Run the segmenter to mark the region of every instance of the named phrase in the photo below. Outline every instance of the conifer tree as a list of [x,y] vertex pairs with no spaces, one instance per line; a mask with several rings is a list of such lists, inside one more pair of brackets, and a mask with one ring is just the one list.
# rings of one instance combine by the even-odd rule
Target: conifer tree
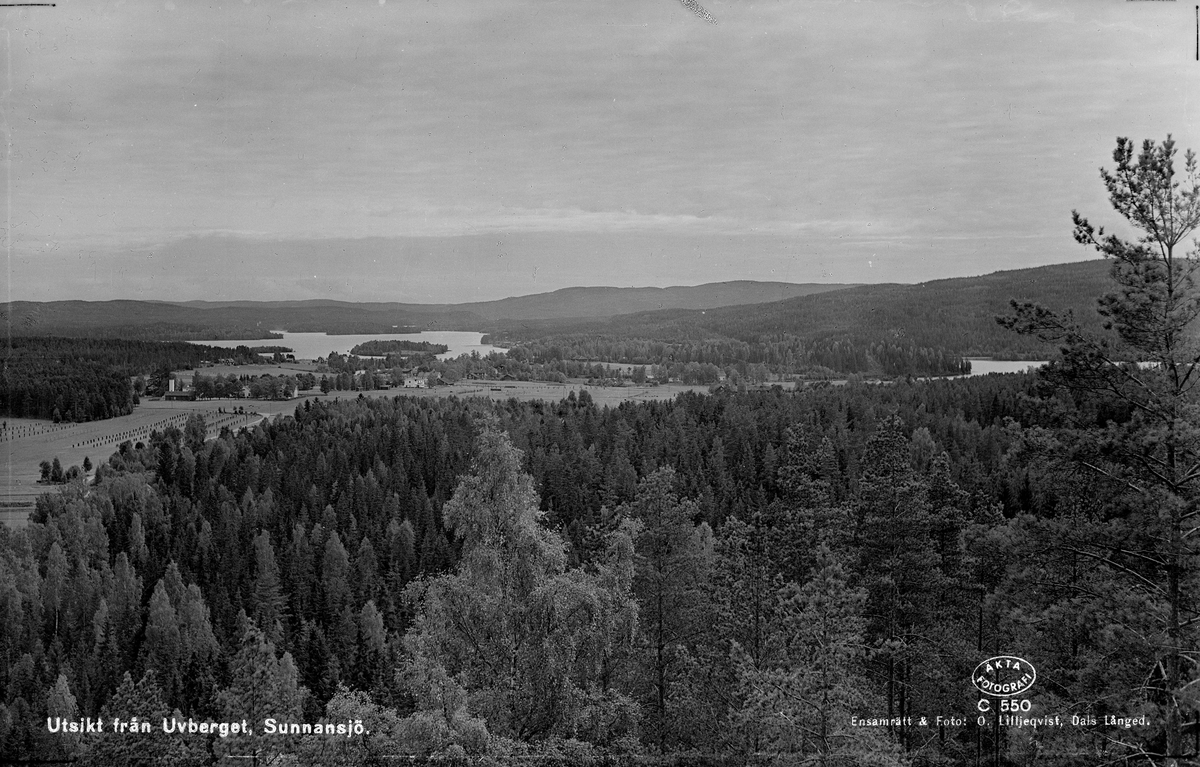
[[851,511],[839,501],[840,473],[834,448],[828,437],[817,440],[816,435],[795,425],[787,430],[785,456],[777,471],[778,497],[765,511],[763,523],[767,531],[770,555],[785,581],[801,581],[811,571],[816,542],[826,543],[837,553],[847,553],[855,527]]
[[788,640],[781,661],[768,668],[757,667],[744,652],[739,663],[740,679],[747,702],[741,718],[755,722],[767,749],[809,756],[809,764],[903,765],[895,744],[875,730],[851,726],[851,714],[870,708],[875,701],[867,693],[861,665],[867,649],[864,643],[866,592],[850,588],[845,570],[824,543],[816,550],[813,576],[802,586],[793,582],[782,588],[782,620]]
[[693,667],[699,647],[710,641],[707,586],[713,562],[712,535],[707,523],[697,523],[700,511],[694,502],[681,500],[674,491],[675,471],[669,467],[653,472],[640,483],[635,499],[617,511],[641,524],[634,539],[637,564],[633,587],[639,603],[639,647],[642,670],[641,698],[645,719],[645,733],[660,751],[691,743],[693,738],[711,733],[712,722],[702,723],[711,701],[701,700],[698,690],[689,689],[687,670]]
[[303,709],[307,691],[300,686],[296,667],[289,652],[277,657],[275,647],[261,630],[251,624],[244,631],[239,648],[230,665],[231,683],[217,695],[219,708],[228,721],[247,721],[255,731],[253,735],[230,737],[217,742],[223,755],[252,754],[272,756],[290,749],[293,744],[291,737],[268,736],[262,733],[262,722],[269,717],[282,721],[296,721]]
[[107,647],[113,659],[113,665],[118,674],[124,669],[130,668],[130,663],[136,656],[136,638],[143,625],[142,612],[142,580],[128,560],[125,552],[119,552],[113,570],[113,586],[108,602],[110,624]]
[[[84,739],[80,762],[85,767],[105,767],[116,764],[136,764],[154,767],[170,767],[174,765],[201,765],[208,761],[203,742],[198,738],[163,732],[161,728],[162,719],[172,716],[153,673],[149,670],[136,685],[128,672],[114,694],[103,708],[100,715],[105,724],[104,732],[90,735]],[[114,718],[129,725],[149,723],[149,731],[131,734],[129,730],[118,731],[111,726]]]
[[143,524],[142,516],[136,512],[131,515],[128,537],[127,549],[133,564],[139,567],[144,567],[149,557],[149,550],[147,546]]
[[60,619],[63,612],[67,595],[65,591],[67,584],[69,566],[62,547],[57,540],[51,544],[47,558],[46,569],[46,574],[42,582],[43,609],[49,623],[50,635],[51,639],[58,638]]
[[749,523],[731,517],[722,525],[715,543],[716,564],[713,581],[715,615],[723,639],[737,642],[756,667],[765,667],[781,648],[779,619],[780,607],[777,595],[783,584],[783,579],[770,555],[768,532],[761,518],[755,518]]
[[1122,591],[1141,602],[1134,614],[1152,616],[1151,625],[1137,632],[1142,646],[1140,674],[1146,681],[1121,703],[1131,713],[1147,703],[1156,709],[1155,726],[1128,747],[1163,764],[1177,764],[1183,753],[1183,722],[1200,709],[1196,692],[1200,659],[1200,539],[1196,534],[1200,511],[1200,422],[1196,387],[1200,380],[1200,344],[1197,340],[1200,294],[1196,279],[1200,253],[1186,242],[1200,226],[1200,177],[1194,152],[1186,152],[1182,169],[1176,168],[1176,145],[1169,135],[1161,144],[1146,139],[1139,152],[1128,138],[1118,138],[1113,155],[1115,169],[1099,171],[1113,208],[1136,233],[1135,240],[1107,233],[1073,210],[1074,239],[1107,257],[1115,289],[1098,299],[1107,335],[1085,333],[1072,318],[1032,304],[1013,302],[1014,315],[1000,320],[1007,327],[1061,344],[1062,357],[1043,372],[1043,379],[1094,416],[1090,423],[1081,419],[1050,435],[1036,435],[1029,449],[1049,465],[1060,465],[1063,457],[1090,474],[1097,487],[1092,507],[1082,509],[1069,525],[1049,521],[1037,535],[1052,535],[1063,555],[1088,561],[1101,581],[1112,579],[1123,584]]
[[411,521],[407,519],[398,522],[394,518],[389,524],[387,530],[389,545],[389,564],[388,587],[391,592],[397,594],[415,574],[417,565],[416,544],[416,535]]
[[714,547],[716,558],[712,583],[713,614],[723,673],[722,691],[728,696],[727,705],[737,732],[730,739],[730,745],[739,745],[752,751],[762,750],[763,740],[754,720],[737,715],[745,705],[745,690],[740,690],[737,677],[740,663],[756,672],[772,667],[784,649],[785,639],[781,623],[783,579],[770,556],[769,533],[757,514],[750,524],[733,517],[726,520],[719,531]]
[[343,609],[349,606],[351,598],[349,579],[350,570],[348,554],[336,529],[330,535],[325,544],[321,570],[321,581],[324,594],[324,608],[327,615],[335,616],[341,613]]
[[359,543],[354,559],[352,568],[355,590],[357,597],[356,603],[363,603],[376,600],[378,589],[378,564],[374,546],[367,537],[363,537]]
[[281,642],[283,637],[277,634],[277,628],[284,619],[287,600],[281,590],[279,569],[275,559],[274,550],[269,533],[263,529],[254,539],[255,569],[253,597],[254,621],[267,635],[272,642]]
[[83,672],[89,681],[88,688],[88,695],[84,696],[84,702],[87,710],[97,710],[110,692],[116,685],[117,672],[114,662],[114,658],[108,646],[111,634],[108,603],[105,598],[101,597],[92,618],[92,643],[87,665]]
[[386,657],[387,634],[382,616],[376,607],[374,601],[368,600],[357,615],[358,635],[358,650],[354,669],[359,688],[370,691],[381,681]]
[[941,580],[932,538],[927,485],[911,468],[909,445],[897,419],[887,419],[868,440],[864,453],[855,534],[858,553],[857,570],[868,593],[866,637],[878,648],[874,664],[875,679],[884,686],[888,714],[902,723],[897,729],[903,742],[908,732],[904,720],[919,704],[926,670],[922,666],[928,656],[924,642],[934,618],[935,597]]
[[297,522],[292,528],[290,540],[286,554],[283,559],[283,573],[290,601],[288,605],[291,614],[296,620],[311,617],[314,605],[313,595],[317,580],[312,546],[304,524]]
[[[75,721],[79,715],[79,708],[75,697],[65,674],[60,672],[54,685],[48,692],[46,704],[48,717],[58,720]],[[40,755],[45,759],[58,758],[66,760],[75,755],[82,737],[77,733],[60,732],[55,733],[43,732],[43,744]]]
[[160,579],[151,597],[145,629],[145,637],[141,650],[144,667],[155,672],[157,680],[161,680],[160,686],[168,703],[176,703],[179,697],[180,679],[184,657],[177,616],[168,596],[164,582]]
[[209,710],[215,691],[218,670],[217,663],[221,656],[221,650],[213,631],[209,610],[198,586],[190,584],[181,600],[177,612],[180,635],[182,666],[181,673],[180,704],[185,714],[200,710]]

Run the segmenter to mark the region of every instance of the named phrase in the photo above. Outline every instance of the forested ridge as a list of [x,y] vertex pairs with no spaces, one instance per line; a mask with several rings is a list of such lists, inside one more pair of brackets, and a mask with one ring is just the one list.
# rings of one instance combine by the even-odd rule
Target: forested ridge
[[[199,421],[158,435],[141,450],[125,444],[99,471],[97,487],[74,486],[40,499],[31,527],[2,534],[0,656],[5,657],[0,749],[14,755],[75,754],[99,764],[130,747],[127,739],[103,736],[67,738],[44,731],[45,716],[161,715],[238,720],[276,699],[300,722],[350,714],[373,721],[377,734],[339,744],[353,761],[370,753],[555,754],[788,752],[883,764],[956,762],[993,737],[970,726],[850,728],[850,715],[953,715],[971,710],[970,669],[985,654],[1033,656],[1046,683],[1039,708],[1137,712],[1143,696],[1088,673],[1116,641],[1100,628],[1137,606],[1080,594],[1070,581],[1042,586],[1030,569],[1061,573],[1063,552],[1032,536],[1032,519],[1091,518],[1105,505],[1096,490],[1019,456],[1036,427],[1124,416],[1058,396],[1045,399],[1029,375],[953,381],[680,397],[676,401],[598,408],[585,395],[556,404],[395,398],[309,404],[291,418],[206,442]],[[1109,732],[1099,727],[1062,733],[1004,732],[1005,753],[1035,748],[1102,753]],[[196,737],[161,746],[173,761],[203,759],[235,741]],[[496,641],[515,655],[500,681],[465,644]],[[259,743],[326,763],[328,743],[310,738]],[[526,562],[499,604],[488,594],[498,576],[487,562]],[[1063,609],[1083,611],[1092,627],[1036,628]],[[548,620],[572,606],[590,605],[580,622]],[[1124,640],[1128,675],[1145,666]],[[489,639],[462,634],[464,616]],[[815,709],[796,702],[812,694],[824,702]]]
[[[958,375],[970,372],[970,361],[943,348],[917,346],[909,341],[883,335],[872,338],[863,335],[808,339],[785,333],[770,336],[758,335],[751,340],[723,337],[716,333],[694,332],[699,337],[682,340],[659,340],[603,334],[549,335],[515,343],[508,351],[509,356],[519,361],[548,366],[560,366],[580,361],[631,364],[662,369],[665,377],[683,379],[688,367],[706,366],[724,374],[763,381],[772,376],[801,376],[813,378],[841,377],[854,374],[894,377],[908,375]],[[485,337],[490,342],[513,342],[502,335]]]
[[1057,346],[1037,337],[1018,335],[996,325],[995,318],[1007,311],[1010,299],[1032,300],[1058,310],[1070,310],[1086,328],[1097,330],[1101,325],[1093,300],[1104,288],[1106,266],[1100,260],[908,285],[867,285],[769,303],[711,309],[643,312],[603,320],[547,321],[507,325],[487,337],[487,342],[522,348],[536,362],[575,358],[649,365],[692,361],[724,365],[760,365],[772,373],[820,374],[824,371],[884,375],[942,375],[963,372],[965,356],[1046,359],[1053,355]]
[[239,362],[259,361],[259,357],[248,348],[225,349],[182,342],[16,336],[8,338],[3,350],[3,364],[0,368],[0,416],[38,418],[79,422],[109,418],[130,414],[137,401],[132,377],[169,371],[199,367],[201,361],[231,358]]

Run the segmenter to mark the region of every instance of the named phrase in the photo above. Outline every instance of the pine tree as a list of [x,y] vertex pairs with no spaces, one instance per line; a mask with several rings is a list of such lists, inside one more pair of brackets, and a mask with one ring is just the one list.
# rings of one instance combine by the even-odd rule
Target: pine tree
[[686,670],[694,665],[698,649],[709,640],[707,586],[713,559],[711,531],[706,523],[696,523],[700,511],[694,502],[680,500],[674,489],[675,471],[667,467],[654,472],[641,482],[634,500],[617,511],[641,524],[634,540],[637,564],[633,587],[639,603],[639,642],[643,672],[641,690],[646,732],[660,751],[691,744],[693,738],[711,732],[711,722],[701,725],[709,705],[689,691]]
[[1200,178],[1194,153],[1187,151],[1181,174],[1175,167],[1175,143],[1169,136],[1160,145],[1147,139],[1136,156],[1133,141],[1119,137],[1113,155],[1115,170],[1100,169],[1112,208],[1138,233],[1134,241],[1106,233],[1073,210],[1074,238],[1112,260],[1110,274],[1117,288],[1098,300],[1107,335],[1096,337],[1081,330],[1071,318],[1031,304],[1013,302],[1015,314],[1000,321],[1012,329],[1061,343],[1062,358],[1043,372],[1043,379],[1095,415],[1091,423],[1081,419],[1043,442],[1039,458],[1052,466],[1064,456],[1098,482],[1094,511],[1081,513],[1072,526],[1052,525],[1061,553],[1089,561],[1101,580],[1114,578],[1142,603],[1135,613],[1152,617],[1153,626],[1141,633],[1143,696],[1137,691],[1124,702],[1131,712],[1144,703],[1157,708],[1156,725],[1137,748],[1165,764],[1176,764],[1183,751],[1183,722],[1200,709],[1196,695],[1200,616],[1200,539],[1194,535],[1200,512],[1200,421],[1196,408],[1200,347],[1196,333],[1200,316],[1199,251],[1184,252],[1185,240],[1200,227]]
[[[874,662],[876,678],[885,686],[888,717],[896,717],[901,723],[921,702],[928,652],[923,643],[930,626],[935,622],[935,599],[941,580],[932,538],[927,485],[911,469],[909,444],[897,419],[887,419],[868,440],[862,461],[863,467],[857,512],[858,572],[867,591],[867,637],[878,649]],[[907,736],[907,727],[902,723],[897,729],[903,742]]]
[[737,669],[747,702],[740,718],[754,723],[763,749],[807,755],[811,764],[903,765],[897,746],[872,729],[851,726],[851,714],[872,707],[861,665],[865,656],[864,631],[865,591],[850,589],[845,571],[827,546],[821,544],[815,553],[814,571],[810,580],[802,586],[792,582],[782,588],[781,618],[788,641],[782,659],[767,669],[757,665],[743,652]]
[[720,529],[715,545],[716,561],[712,586],[712,599],[718,647],[723,661],[723,690],[731,697],[727,702],[734,723],[739,731],[731,741],[751,751],[760,751],[763,745],[759,728],[751,721],[737,715],[745,703],[745,697],[737,682],[739,663],[756,672],[773,667],[786,645],[781,620],[782,606],[780,596],[784,581],[770,555],[769,532],[757,514],[750,524],[733,517],[727,519]]

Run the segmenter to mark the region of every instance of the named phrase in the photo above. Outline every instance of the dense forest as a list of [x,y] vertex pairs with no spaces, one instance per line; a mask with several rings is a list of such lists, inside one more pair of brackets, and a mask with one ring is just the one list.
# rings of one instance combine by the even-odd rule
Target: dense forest
[[516,343],[506,334],[484,336],[488,343],[513,343],[508,354],[516,360],[542,366],[556,367],[583,362],[618,363],[660,367],[667,371],[663,378],[685,378],[687,367],[700,365],[712,367],[724,374],[759,380],[778,375],[795,375],[815,378],[838,377],[854,374],[889,376],[920,375],[957,375],[970,372],[969,361],[942,348],[920,347],[885,332],[875,339],[845,336],[808,340],[787,333],[769,337],[759,336],[753,341],[724,337],[715,332],[703,331],[701,337],[671,341],[609,335],[550,335]]
[[[1124,683],[1149,670],[1131,631],[1147,619],[1133,593],[1111,600],[1117,570],[1082,568],[1060,525],[1102,524],[1116,510],[1101,489],[1032,457],[1046,427],[1118,415],[1043,390],[1031,376],[992,376],[956,381],[679,397],[676,401],[598,409],[586,395],[556,404],[395,398],[306,404],[290,419],[206,442],[199,418],[137,449],[127,444],[100,468],[97,487],[72,486],[40,500],[31,527],[3,534],[0,654],[6,658],[0,748],[13,755],[73,754],[100,764],[129,748],[127,736],[55,736],[41,726],[47,717],[177,716],[219,720],[275,715],[305,722],[349,715],[369,722],[372,735],[335,744],[357,760],[368,753],[625,754],[787,752],[845,757],[859,764],[937,764],[996,746],[992,732],[974,725],[921,727],[905,716],[961,716],[975,705],[967,679],[978,658],[1005,653],[1035,658],[1045,685],[1032,697],[1038,712],[1136,713],[1147,706],[1146,693]],[[998,744],[1009,756],[1030,750],[1119,754],[1111,736],[1153,741],[1154,726],[1123,733],[1099,726],[1058,731],[1005,728]],[[166,758],[197,760],[238,740],[146,736]],[[327,739],[257,740],[253,746],[329,759]],[[896,726],[853,728],[850,715],[898,717]],[[1124,664],[1098,676],[1088,669],[1116,651]],[[813,709],[792,696],[824,701]]]
[[159,372],[159,379],[164,380],[165,371],[198,367],[201,361],[232,358],[239,362],[259,361],[257,355],[247,348],[228,349],[177,342],[169,342],[41,337],[11,337],[4,347],[3,365],[0,369],[0,415],[80,422],[114,417],[131,413],[136,400],[132,377]]

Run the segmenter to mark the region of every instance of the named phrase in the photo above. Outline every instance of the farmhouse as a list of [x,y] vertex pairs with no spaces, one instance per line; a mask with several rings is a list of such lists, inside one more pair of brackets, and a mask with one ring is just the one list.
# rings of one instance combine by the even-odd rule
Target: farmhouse
[[168,379],[168,389],[162,397],[166,400],[190,400],[194,399],[194,391],[182,381],[173,376]]

